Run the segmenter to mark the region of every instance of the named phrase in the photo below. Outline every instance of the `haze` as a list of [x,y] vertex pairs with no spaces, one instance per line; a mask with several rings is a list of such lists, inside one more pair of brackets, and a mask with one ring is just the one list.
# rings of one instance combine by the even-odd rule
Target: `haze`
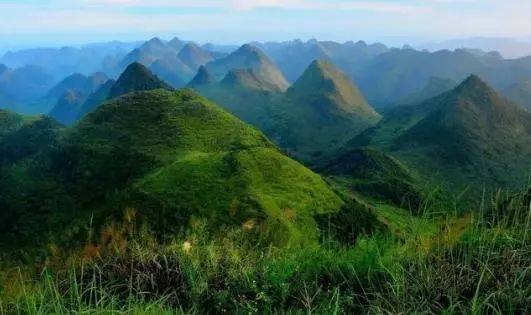
[[141,40],[154,36],[169,37],[177,35],[198,41],[224,43],[241,43],[254,40],[286,40],[296,38],[306,39],[313,38],[344,41],[362,39],[368,41],[379,41],[389,45],[401,45],[406,43],[414,45],[468,37],[502,37],[526,41],[531,40],[529,12],[531,12],[531,2],[526,0],[499,1],[495,0],[402,0],[398,1],[298,0],[232,0],[228,1],[206,0],[189,1],[175,0],[78,0],[74,1],[58,0],[0,0],[0,48],[7,49],[52,45],[69,45],[108,40]]

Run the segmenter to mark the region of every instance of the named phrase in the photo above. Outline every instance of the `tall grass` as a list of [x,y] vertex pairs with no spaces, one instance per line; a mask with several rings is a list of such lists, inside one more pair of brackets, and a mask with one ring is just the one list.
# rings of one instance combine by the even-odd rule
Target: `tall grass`
[[[473,215],[442,218],[430,215],[428,224],[437,225],[435,232],[426,233],[421,229],[412,229],[406,237],[398,237],[393,233],[378,231],[359,237],[353,245],[347,245],[334,238],[312,247],[278,248],[253,244],[243,230],[227,230],[223,237],[210,235],[206,229],[196,228],[193,233],[164,244],[156,243],[146,232],[120,230],[128,235],[126,247],[122,242],[110,242],[90,259],[70,259],[68,264],[51,263],[37,276],[23,269],[5,277],[0,302],[0,314],[59,314],[82,313],[92,314],[231,313],[299,313],[335,314],[344,313],[405,314],[412,313],[445,314],[531,314],[531,234],[529,230],[531,214],[530,192],[516,195],[499,193],[484,202],[482,208]],[[417,220],[425,223],[428,217]]]

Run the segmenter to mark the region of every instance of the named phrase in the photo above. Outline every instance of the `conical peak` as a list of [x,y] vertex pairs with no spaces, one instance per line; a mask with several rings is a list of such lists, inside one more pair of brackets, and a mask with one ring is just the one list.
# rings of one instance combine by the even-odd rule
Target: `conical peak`
[[152,75],[152,74],[147,67],[138,62],[133,62],[128,66],[122,74],[121,77],[132,74],[136,73],[140,73]]
[[187,86],[190,87],[196,87],[210,84],[215,82],[215,81],[213,77],[210,73],[205,66],[200,66],[196,75],[190,82]]
[[172,90],[172,88],[166,83],[153,74],[150,70],[143,65],[137,62],[134,62],[129,65],[116,82],[111,89],[110,96],[112,98],[134,91],[159,89],[163,89]]
[[474,74],[472,74],[466,78],[458,87],[458,89],[479,89],[477,88],[484,89],[491,89],[480,77]]
[[164,46],[164,44],[160,38],[156,37],[155,37],[151,39],[144,44],[151,45]]

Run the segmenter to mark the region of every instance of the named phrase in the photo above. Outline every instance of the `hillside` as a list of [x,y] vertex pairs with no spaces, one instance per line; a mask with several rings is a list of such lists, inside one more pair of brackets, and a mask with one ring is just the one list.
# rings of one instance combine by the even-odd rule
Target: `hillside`
[[126,67],[132,63],[137,62],[142,64],[148,67],[157,60],[162,59],[168,58],[168,56],[176,55],[176,51],[161,40],[159,38],[155,37],[146,42],[139,47],[133,50],[124,57],[120,62],[117,69],[119,72],[123,71]]
[[[292,40],[294,41],[282,42],[257,43],[255,44],[262,49],[273,59],[290,82],[296,81],[304,72],[314,60],[325,60],[331,62],[346,73],[353,74],[358,73],[360,69],[376,56],[387,51],[388,47],[378,43],[369,45],[362,41],[341,43],[330,41],[324,41],[310,40],[306,42],[299,40]],[[357,79],[354,75],[353,78]]]
[[85,94],[87,95],[93,92],[108,80],[108,77],[103,73],[95,73],[89,76],[85,76],[81,74],[77,73],[69,76],[64,79],[47,92],[46,98],[52,98],[59,99],[66,93],[70,90]]
[[65,125],[69,125],[75,122],[84,103],[86,99],[86,95],[74,90],[68,90],[58,101],[48,115],[53,118],[57,121]]
[[187,87],[191,88],[205,86],[212,84],[216,82],[214,78],[210,73],[205,66],[200,66],[197,73],[194,77],[187,85]]
[[278,89],[278,87],[251,69],[237,69],[229,71],[223,79],[218,82],[206,67],[201,67],[196,76],[188,85],[202,95],[214,101],[242,120],[258,128],[269,136],[269,132],[277,119],[275,110],[277,101],[282,99],[283,95]]
[[126,69],[112,87],[109,93],[109,98],[114,98],[128,93],[134,91],[152,90],[161,88],[164,89],[173,90],[170,86],[161,80],[148,69],[140,63],[131,63]]
[[530,111],[531,111],[531,80],[523,80],[510,86],[501,92],[502,94],[515,103],[522,106]]
[[27,65],[13,69],[9,68],[4,70],[0,77],[0,93],[7,102],[7,109],[15,110],[21,113],[30,114],[46,112],[54,105],[54,102],[48,102],[41,100],[54,85],[58,81],[45,69],[39,66]]
[[177,54],[173,54],[166,57],[162,59],[158,59],[150,65],[149,69],[163,80],[167,82],[172,86],[176,88],[183,87],[186,83],[193,75],[194,71],[179,58]]
[[[19,243],[42,234],[59,222],[75,229],[71,217],[75,212],[76,224],[85,224],[89,218],[87,210],[93,213],[95,224],[127,207],[136,209],[142,221],[149,224],[156,233],[178,232],[191,227],[189,222],[203,218],[214,231],[221,226],[250,226],[250,235],[279,244],[286,244],[315,241],[318,233],[313,218],[315,214],[338,211],[342,203],[321,178],[298,163],[283,156],[261,133],[189,90],[175,92],[156,90],[132,93],[102,105],[66,132],[55,147],[53,154],[41,156],[47,163],[32,160],[21,169],[15,164],[4,166],[5,175],[0,186],[1,204],[13,215],[9,226],[17,226],[23,215],[32,209],[40,214],[32,220],[24,219],[26,227]],[[22,194],[34,189],[41,197],[33,202],[17,203],[18,194]],[[31,174],[43,175],[43,181],[15,182]],[[58,242],[66,242],[64,230],[60,235],[52,234]],[[18,235],[18,231],[8,228],[3,234]],[[56,191],[50,195],[45,195],[45,186]],[[47,206],[52,202],[56,205],[53,212]]]
[[192,71],[196,71],[202,66],[206,65],[209,61],[215,60],[211,53],[203,49],[196,44],[192,43],[188,43],[180,50],[178,56],[181,61],[189,67]]
[[252,70],[255,75],[259,77],[261,81],[266,82],[271,86],[273,86],[279,91],[283,91],[287,89],[288,83],[276,66],[265,54],[256,47],[248,44],[241,46],[238,50],[225,57],[218,59],[207,64],[206,67],[209,71],[217,80],[221,80],[223,78],[231,71],[237,69]]
[[362,195],[385,201],[399,207],[416,211],[420,205],[423,198],[421,184],[415,174],[399,161],[390,155],[378,150],[370,149],[353,149],[344,152],[330,160],[325,162],[319,169],[322,173],[335,179],[350,189]]
[[117,81],[110,79],[99,87],[99,88],[87,97],[85,102],[81,106],[77,115],[76,119],[80,119],[88,113],[96,108],[108,99],[111,89]]
[[303,159],[313,159],[323,154],[329,153],[340,147],[347,141],[367,128],[377,123],[380,117],[368,103],[355,85],[348,79],[346,75],[338,70],[329,63],[322,61],[315,61],[286,93],[285,99],[280,102],[280,123],[275,130],[272,137],[282,147]]
[[517,188],[526,183],[530,171],[531,159],[531,114],[504,99],[485,83],[476,76],[470,76],[455,89],[417,105],[396,108],[388,113],[380,123],[352,140],[347,147],[355,147],[364,146],[377,147],[390,152],[409,167],[419,171],[427,181],[436,182],[442,180],[446,187],[454,191],[459,191],[466,188],[478,194],[484,185],[488,188],[507,187]]
[[420,90],[412,93],[408,95],[399,101],[398,100],[398,105],[410,105],[421,102],[451,90],[458,85],[454,80],[435,77],[430,77],[428,81],[424,87]]

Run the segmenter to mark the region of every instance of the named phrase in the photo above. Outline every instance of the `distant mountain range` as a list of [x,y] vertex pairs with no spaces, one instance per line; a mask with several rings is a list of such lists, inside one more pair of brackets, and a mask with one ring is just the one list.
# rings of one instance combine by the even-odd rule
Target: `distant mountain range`
[[531,55],[531,40],[526,41],[506,38],[472,37],[472,38],[459,39],[449,40],[438,43],[430,43],[419,46],[420,48],[434,51],[444,49],[462,49],[460,48],[478,49],[484,51],[484,52],[497,51],[506,58],[519,58]]
[[[201,68],[189,85],[204,95],[214,100],[245,121],[258,127],[284,149],[301,159],[310,160],[321,154],[337,149],[346,141],[378,121],[379,115],[367,102],[359,90],[346,75],[334,67],[331,63],[324,61],[314,61],[291,87],[284,92],[287,84],[273,63],[263,54],[258,52],[257,48],[246,45],[232,55]],[[236,64],[243,69],[230,70],[221,81],[216,81],[216,76],[211,73],[209,66],[220,73]],[[242,59],[248,63],[242,64]]]
[[[120,77],[116,81],[107,79],[98,74],[93,75],[87,78],[81,75],[75,75],[63,81],[55,88],[50,91],[55,92],[61,91],[61,97],[55,106],[50,112],[49,115],[65,125],[69,125],[95,109],[106,101],[132,92],[160,89],[173,90],[173,88],[161,80],[142,64],[134,62],[127,67]],[[90,89],[86,89],[86,84],[81,84],[77,81],[97,83],[90,85]],[[97,76],[100,80],[93,79]],[[80,80],[84,77],[85,81]]]
[[[359,88],[370,104],[380,111],[384,111],[400,103],[409,102],[408,98],[422,97],[429,94],[425,89],[433,78],[459,83],[472,73],[478,74],[498,91],[510,93],[509,88],[531,77],[531,56],[508,60],[502,57],[499,53],[473,49],[442,50],[433,52],[416,50],[408,46],[398,49],[379,44],[368,44],[362,41],[342,43],[312,40],[304,42],[299,40],[284,42],[253,43],[239,47],[208,44],[200,45],[175,38],[169,41],[154,38],[144,43],[124,43],[114,42],[77,48],[30,50],[9,53],[1,60],[14,71],[23,64],[36,64],[39,70],[50,78],[35,88],[34,80],[39,77],[22,70],[13,93],[5,92],[9,87],[0,88],[0,102],[14,104],[2,106],[25,112],[45,112],[51,105],[41,100],[53,85],[73,73],[89,75],[95,72],[103,72],[111,78],[117,78],[131,62],[139,62],[147,67],[160,78],[175,88],[183,87],[193,79],[203,64],[218,82],[232,70],[253,69],[254,74],[266,75],[260,81],[270,86],[276,86],[281,90],[286,90],[290,83],[297,80],[314,60],[328,61],[348,76]],[[17,94],[26,89],[31,86],[31,93]],[[252,80],[252,75],[247,72],[247,81]],[[255,69],[258,64],[264,69]],[[522,102],[521,98],[515,98],[517,102]],[[246,75],[239,71],[238,76]]]

